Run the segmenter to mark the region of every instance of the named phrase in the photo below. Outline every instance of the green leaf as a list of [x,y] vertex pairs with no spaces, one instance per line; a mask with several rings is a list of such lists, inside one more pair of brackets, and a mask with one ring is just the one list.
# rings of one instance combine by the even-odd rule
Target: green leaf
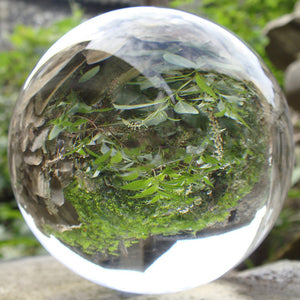
[[217,98],[217,96],[215,92],[213,90],[206,82],[204,78],[200,73],[196,72],[195,75],[195,79],[198,86],[201,90],[209,95],[214,98]]
[[199,111],[193,106],[183,101],[179,101],[174,107],[175,112],[179,114],[199,114]]
[[77,82],[82,83],[86,82],[92,78],[99,72],[100,68],[99,64],[98,66],[95,67],[91,69],[85,73],[83,75],[79,80],[79,81]]
[[95,165],[98,165],[104,162],[109,159],[110,155],[111,155],[112,149],[109,150],[109,151],[102,155],[97,158],[94,162]]
[[131,162],[127,164],[122,167],[119,168],[120,171],[124,171],[130,169],[134,164],[134,163],[132,160]]
[[183,187],[184,182],[182,179],[181,181],[177,183],[178,182],[170,183],[166,182],[162,182],[160,183],[161,187],[165,189],[166,190],[175,190],[182,189]]
[[84,156],[86,155],[86,153],[83,148],[79,148],[76,152],[81,155]]
[[166,102],[166,99],[164,98],[160,99],[159,100],[147,103],[143,103],[134,105],[121,105],[113,104],[113,106],[117,109],[125,110],[129,110],[143,108],[147,107],[152,106]]
[[226,111],[226,109],[224,109],[224,110],[214,114],[215,117],[223,117],[225,115]]
[[169,63],[178,66],[183,67],[189,69],[196,69],[196,67],[197,67],[195,63],[179,55],[174,54],[170,52],[167,52],[167,53],[163,55],[164,60]]
[[224,99],[225,97],[226,99],[229,103],[235,104],[242,105],[243,103],[246,99],[243,97],[233,96],[235,95],[231,96],[227,95],[223,95]]
[[213,185],[207,176],[204,176],[203,179],[203,181],[207,184],[212,187],[215,187]]
[[161,199],[161,197],[159,194],[155,196],[148,202],[148,204],[152,204],[155,203]]
[[161,190],[158,190],[158,193],[161,199],[170,199],[174,198],[174,193],[169,193],[165,191]]
[[111,163],[118,163],[122,161],[122,155],[120,151],[119,151],[115,154],[117,155],[114,155],[111,159]]
[[161,123],[165,122],[168,118],[168,116],[165,111],[160,111],[152,113],[142,122],[148,126],[159,125]]
[[158,185],[152,185],[152,186],[146,189],[139,193],[138,193],[131,197],[129,198],[143,198],[151,195],[157,192],[158,188],[159,188]]
[[88,111],[84,112],[86,113],[90,113],[101,112],[105,112],[113,110],[113,108],[106,108],[102,109],[92,109]]
[[54,125],[51,130],[48,136],[48,140],[52,140],[58,136],[65,128],[59,127],[61,126]]
[[250,129],[250,128],[246,122],[245,122],[243,118],[238,115],[239,114],[233,111],[231,111],[227,109],[225,113],[226,116],[232,119],[237,121],[242,124],[249,129]]
[[148,187],[150,184],[149,180],[138,180],[131,182],[121,187],[122,189],[135,191],[136,190],[140,190]]
[[215,117],[221,117],[225,115],[226,111],[226,107],[224,103],[222,103],[224,102],[220,100],[217,106],[217,107],[219,111],[219,112],[214,114]]
[[218,164],[219,162],[215,157],[208,155],[204,155],[206,156],[202,156],[201,159],[202,161],[208,164]]
[[193,161],[194,157],[194,155],[190,154],[189,156],[187,152],[187,156],[185,156],[184,161],[185,163],[189,164]]
[[79,112],[80,113],[89,113],[92,109],[92,107],[87,105],[88,104],[82,103],[77,103],[72,107],[71,107],[69,111],[68,110],[67,115],[72,115]]
[[124,174],[120,175],[123,180],[131,181],[137,179],[139,175],[139,172],[136,170],[132,172],[128,172]]
[[86,119],[81,118],[77,119],[72,125],[72,128],[76,129],[76,127],[81,125],[84,124],[85,124],[89,121]]
[[175,122],[181,121],[181,119],[177,119],[169,117],[168,116],[168,120]]
[[99,156],[99,155],[92,151],[87,147],[85,149],[87,153],[96,158],[100,157]]

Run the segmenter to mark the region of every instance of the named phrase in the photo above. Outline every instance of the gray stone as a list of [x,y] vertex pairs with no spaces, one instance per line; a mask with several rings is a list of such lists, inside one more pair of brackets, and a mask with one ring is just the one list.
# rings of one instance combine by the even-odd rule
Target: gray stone
[[[7,38],[12,32],[15,26],[18,24],[30,25],[35,27],[52,25],[52,23],[70,15],[71,13],[70,3],[74,1],[64,0],[0,0],[0,49],[4,49],[10,47]],[[90,18],[110,10],[123,7],[147,5],[164,6],[168,6],[169,0],[78,0],[73,2],[79,3],[82,8],[84,9],[86,18]]]
[[70,7],[63,4],[50,5],[43,1],[31,2],[33,1],[4,0],[0,0],[0,49],[9,48],[8,38],[9,34],[11,34],[14,28],[18,24],[31,25],[36,27],[49,25],[56,21],[61,19],[66,16],[71,14]]
[[297,110],[300,110],[300,58],[292,63],[288,66],[285,72],[285,79],[284,88],[287,100],[289,105],[293,108]]
[[284,87],[285,93],[289,106],[296,110],[300,110],[300,1],[298,1],[293,12],[272,21],[266,26],[265,31],[266,34],[269,38],[269,43],[266,48],[267,53],[274,65],[280,69],[285,70],[285,78]]
[[293,13],[285,15],[268,23],[265,29],[265,33],[269,39],[269,43],[266,48],[269,57],[276,67],[283,70],[286,69],[289,64],[296,60],[300,51],[300,5],[297,5],[295,10]]
[[7,300],[100,300],[116,299],[147,300],[177,300],[181,299],[230,300],[249,300],[253,299],[258,300],[292,300],[300,299],[300,262],[294,261],[282,261],[254,269],[241,272],[233,272],[229,273],[222,278],[206,285],[190,290],[174,294],[158,295],[142,295],[126,294],[99,286],[80,277],[67,269],[53,258],[49,256],[41,256],[37,257],[31,257],[10,261],[0,263],[0,299]]
[[227,275],[226,280],[232,283],[235,283],[245,287],[247,291],[246,295],[251,297],[251,299],[261,300],[268,299],[276,299],[280,300],[291,299],[300,299],[300,261],[295,261],[284,260],[252,269]]

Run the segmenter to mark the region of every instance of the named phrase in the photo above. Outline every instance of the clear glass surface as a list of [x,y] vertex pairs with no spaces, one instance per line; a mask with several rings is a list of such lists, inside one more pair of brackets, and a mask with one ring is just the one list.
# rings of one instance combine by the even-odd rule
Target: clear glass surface
[[164,8],[140,7],[113,11],[90,20],[70,31],[48,50],[25,82],[13,114],[9,136],[9,156],[12,186],[22,213],[33,232],[48,251],[68,267],[88,279],[111,288],[136,293],[164,293],[178,291],[204,284],[219,277],[239,263],[255,249],[273,226],[288,190],[293,160],[292,132],[286,103],[278,85],[259,57],[235,36],[216,24],[187,13]]

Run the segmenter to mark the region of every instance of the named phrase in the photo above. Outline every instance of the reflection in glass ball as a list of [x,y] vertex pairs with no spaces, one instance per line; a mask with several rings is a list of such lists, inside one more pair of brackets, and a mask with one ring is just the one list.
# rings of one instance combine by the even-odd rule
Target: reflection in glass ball
[[285,100],[276,82],[259,58],[234,36],[215,24],[187,13],[169,9],[142,7],[114,11],[89,20],[68,33],[49,49],[28,78],[18,100],[11,123],[9,148],[11,176],[14,192],[22,212],[31,229],[49,252],[77,273],[97,283],[123,291],[141,293],[161,293],[178,291],[197,286],[218,278],[241,261],[255,249],[274,224],[287,191],[293,159],[292,135]]

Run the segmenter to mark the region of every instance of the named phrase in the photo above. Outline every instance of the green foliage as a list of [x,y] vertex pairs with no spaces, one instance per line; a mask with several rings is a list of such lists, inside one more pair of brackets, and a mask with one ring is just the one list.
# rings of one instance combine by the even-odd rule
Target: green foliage
[[[82,67],[85,71],[77,70],[61,87],[55,96],[56,101],[50,102],[44,117],[48,120],[49,132],[48,140],[64,140],[65,147],[62,159],[69,158],[75,168],[73,181],[64,188],[65,199],[76,209],[80,226],[62,231],[46,226],[42,230],[57,237],[67,244],[78,247],[82,251],[89,254],[100,251],[108,255],[117,255],[121,242],[125,248],[152,235],[165,235],[170,236],[179,234],[194,235],[199,231],[216,223],[225,221],[229,216],[231,211],[245,195],[249,193],[261,175],[266,153],[265,133],[264,128],[257,120],[262,114],[256,91],[249,83],[240,81],[223,74],[201,71],[195,62],[175,53],[166,52],[161,55],[161,64],[157,63],[155,67],[160,71],[171,92],[166,95],[161,91],[156,93],[148,78],[140,74],[116,87],[119,93],[112,91],[93,105],[87,105],[84,94],[78,95],[72,88],[71,82],[84,81],[87,85],[102,69],[101,62],[86,70],[87,66]],[[52,165],[47,172],[54,172]],[[49,161],[54,159],[49,152]],[[136,145],[130,147],[130,141]]]
[[288,13],[292,13],[296,0],[287,1],[283,0],[267,0],[263,1],[257,0],[237,0],[233,1],[227,0],[221,0],[217,1],[213,0],[202,0],[201,9],[205,15],[206,15],[211,19],[231,30],[246,41],[249,44],[264,58],[266,57],[264,48],[267,42],[267,41],[262,31],[268,22]]
[[31,255],[41,253],[39,244],[37,240],[33,238],[31,232],[25,224],[20,212],[17,207],[15,203],[0,203],[0,258],[6,258],[6,259],[21,255]]
[[[265,48],[268,42],[263,30],[267,23],[279,17],[292,12],[297,1],[298,0],[263,0],[265,1],[257,0],[196,0],[192,1],[188,1],[195,4],[199,3],[198,8],[192,12],[208,17],[211,20],[229,29],[249,44],[263,59],[269,67],[281,85],[283,84],[283,73],[272,65],[266,53]],[[171,1],[171,6],[179,8],[188,4],[187,1],[177,1]]]
[[11,46],[10,50],[0,52],[0,76],[1,80],[0,89],[1,94],[8,95],[16,93],[24,83],[29,73],[42,55],[52,44],[66,32],[78,24],[82,21],[82,11],[75,7],[74,8],[72,16],[59,21],[48,27],[40,27],[36,28],[20,24],[16,26],[13,33],[10,37]]
[[7,163],[7,150],[8,136],[8,132],[9,116],[11,115],[12,107],[11,99],[7,97],[0,94],[0,167],[2,171],[1,170],[0,177],[0,200],[6,193],[4,192],[10,189],[9,176],[8,168]]

